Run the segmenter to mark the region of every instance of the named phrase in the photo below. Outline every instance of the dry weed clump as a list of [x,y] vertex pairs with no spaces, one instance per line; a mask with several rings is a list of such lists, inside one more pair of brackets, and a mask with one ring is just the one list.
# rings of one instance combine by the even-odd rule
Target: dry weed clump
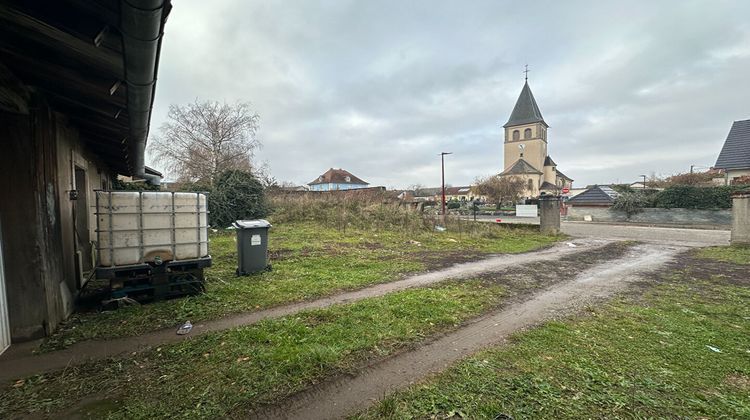
[[[401,202],[386,191],[345,191],[347,192],[323,193],[312,192],[278,193],[270,196],[269,200],[273,219],[277,223],[311,221],[342,231],[350,228],[384,230],[395,230],[403,232],[435,231],[437,226],[444,226],[439,215],[419,211]],[[449,231],[467,235],[487,238],[500,237],[507,229],[484,223],[476,223],[453,216],[447,216],[444,227]]]

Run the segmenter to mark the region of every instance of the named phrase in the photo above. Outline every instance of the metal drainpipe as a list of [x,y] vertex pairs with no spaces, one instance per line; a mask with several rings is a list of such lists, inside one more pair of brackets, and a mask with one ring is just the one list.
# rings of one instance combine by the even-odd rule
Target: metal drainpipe
[[129,120],[129,159],[133,175],[153,182],[155,177],[145,173],[145,147],[148,133],[156,79],[157,62],[161,43],[163,23],[168,12],[169,0],[121,0],[121,18],[120,31],[122,35],[125,69],[125,82],[127,86],[127,104]]

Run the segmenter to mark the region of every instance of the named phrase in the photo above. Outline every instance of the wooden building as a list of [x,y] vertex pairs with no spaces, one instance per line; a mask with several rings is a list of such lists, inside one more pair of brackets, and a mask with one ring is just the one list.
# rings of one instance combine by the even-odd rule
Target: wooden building
[[50,334],[72,311],[75,298],[95,264],[95,242],[94,189],[107,189],[118,174],[149,180],[151,176],[145,172],[144,151],[149,127],[163,28],[172,3],[168,0],[67,0],[45,1],[4,0],[0,4],[0,141],[3,147],[0,157],[0,190],[4,196],[0,201],[0,225],[3,257],[0,269],[0,318],[5,315],[9,325],[0,334],[10,335],[13,341],[29,340]]

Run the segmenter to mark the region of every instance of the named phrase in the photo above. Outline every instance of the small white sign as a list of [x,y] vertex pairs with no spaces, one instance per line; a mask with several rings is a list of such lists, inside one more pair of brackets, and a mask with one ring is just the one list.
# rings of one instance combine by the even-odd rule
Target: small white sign
[[251,246],[261,245],[261,235],[252,235],[251,238]]
[[516,205],[516,217],[538,217],[538,209],[537,205]]

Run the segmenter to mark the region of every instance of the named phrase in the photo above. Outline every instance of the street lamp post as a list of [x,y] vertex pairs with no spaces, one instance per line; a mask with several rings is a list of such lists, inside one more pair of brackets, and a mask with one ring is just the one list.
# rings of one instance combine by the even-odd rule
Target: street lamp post
[[443,222],[445,225],[446,207],[445,184],[444,158],[446,154],[447,155],[452,154],[452,152],[441,152],[440,157],[441,155],[441,168],[442,190],[442,201],[441,199],[442,209]]

